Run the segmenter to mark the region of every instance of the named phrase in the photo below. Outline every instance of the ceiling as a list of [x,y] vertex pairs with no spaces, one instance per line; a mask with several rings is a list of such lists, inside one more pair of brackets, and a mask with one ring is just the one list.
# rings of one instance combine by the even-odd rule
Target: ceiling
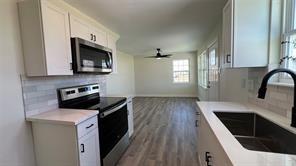
[[154,54],[156,48],[160,47],[165,53],[196,51],[198,47],[205,38],[211,31],[222,17],[222,9],[227,0],[64,0],[68,3],[101,23],[113,31],[119,34],[120,38],[117,46],[119,50],[134,55],[143,55]]

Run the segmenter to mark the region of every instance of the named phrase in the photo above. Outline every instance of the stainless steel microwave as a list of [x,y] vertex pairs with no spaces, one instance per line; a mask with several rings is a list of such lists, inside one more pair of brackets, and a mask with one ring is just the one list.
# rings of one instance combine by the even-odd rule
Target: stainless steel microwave
[[107,74],[112,72],[112,65],[113,61],[112,56],[112,50],[103,46],[90,42],[80,38],[71,38],[72,58],[73,63],[72,65],[74,73],[96,73]]

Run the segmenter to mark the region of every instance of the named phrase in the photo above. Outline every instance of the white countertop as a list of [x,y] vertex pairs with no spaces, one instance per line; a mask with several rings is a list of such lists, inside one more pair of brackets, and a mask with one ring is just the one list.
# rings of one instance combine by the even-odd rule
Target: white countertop
[[277,124],[286,129],[296,134],[296,128],[289,127],[291,120],[276,114],[270,111],[248,104],[242,104],[227,102],[196,102],[201,112],[210,126],[227,155],[234,166],[292,166],[296,165],[296,155],[292,155],[266,152],[253,151],[245,149],[228,130],[216,116],[212,111],[220,112],[254,112]]
[[32,116],[26,118],[27,121],[45,123],[50,123],[68,125],[76,125],[92,117],[97,115],[100,112],[93,110],[89,110],[69,109],[57,109],[57,110],[46,112]]

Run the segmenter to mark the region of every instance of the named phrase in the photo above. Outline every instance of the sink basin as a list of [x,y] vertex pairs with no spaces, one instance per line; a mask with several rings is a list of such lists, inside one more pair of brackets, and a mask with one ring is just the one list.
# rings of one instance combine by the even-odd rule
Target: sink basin
[[270,121],[255,113],[240,113],[218,112],[214,112],[221,121],[225,126],[232,134],[244,148],[251,150],[267,152],[279,153],[290,154],[296,154],[296,135],[293,133],[285,129]]

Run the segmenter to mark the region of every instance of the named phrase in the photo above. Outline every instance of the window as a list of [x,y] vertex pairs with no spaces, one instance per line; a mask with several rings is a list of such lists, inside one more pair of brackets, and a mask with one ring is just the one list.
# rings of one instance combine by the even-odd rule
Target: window
[[209,83],[212,82],[217,82],[219,77],[218,74],[218,68],[219,70],[217,62],[218,61],[217,56],[216,47],[210,47],[209,50],[209,68],[208,66],[209,70],[208,79]]
[[[283,9],[283,28],[282,43],[282,54],[280,62],[282,67],[290,69],[296,71],[296,0],[286,0],[282,2],[284,2]],[[286,74],[281,74],[280,79],[281,82],[289,82],[290,78],[291,77]]]
[[208,64],[207,51],[204,51],[203,53],[198,56],[198,82],[201,87],[206,88],[208,87]]
[[187,59],[183,59],[185,60],[173,60],[173,82],[176,83],[188,83],[189,81],[189,60]]

